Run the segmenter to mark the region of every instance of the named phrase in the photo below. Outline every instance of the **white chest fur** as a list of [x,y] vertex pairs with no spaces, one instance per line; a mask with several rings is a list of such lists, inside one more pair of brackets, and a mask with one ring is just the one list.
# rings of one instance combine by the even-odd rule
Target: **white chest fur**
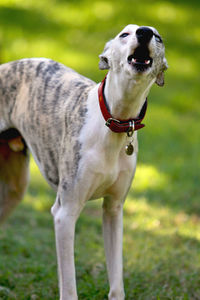
[[100,111],[97,94],[98,85],[90,93],[88,99],[88,111],[85,124],[82,129],[79,138],[82,146],[81,151],[81,159],[79,169],[79,173],[91,181],[90,186],[91,184],[90,192],[88,196],[89,199],[95,199],[103,197],[112,192],[117,181],[119,185],[120,174],[128,173],[130,178],[132,173],[133,175],[136,165],[136,160],[138,148],[137,143],[137,133],[135,132],[133,137],[134,153],[131,157],[126,155],[125,150],[127,143],[126,133],[112,133],[109,128],[105,126],[105,121],[102,116]]

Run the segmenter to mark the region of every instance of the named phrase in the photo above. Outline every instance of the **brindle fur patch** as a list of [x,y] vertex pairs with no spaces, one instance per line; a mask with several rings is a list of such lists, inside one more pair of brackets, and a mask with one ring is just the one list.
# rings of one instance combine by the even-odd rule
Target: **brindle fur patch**
[[[66,172],[72,179],[76,174],[80,158],[80,150],[81,146],[77,138],[83,125],[87,111],[86,102],[90,89],[95,85],[95,83],[63,65],[52,60],[44,59],[24,59],[0,66],[0,132],[4,131],[9,128],[17,128],[25,140],[41,170],[44,176],[54,189],[57,189],[61,174]],[[64,184],[66,190],[67,183]]]

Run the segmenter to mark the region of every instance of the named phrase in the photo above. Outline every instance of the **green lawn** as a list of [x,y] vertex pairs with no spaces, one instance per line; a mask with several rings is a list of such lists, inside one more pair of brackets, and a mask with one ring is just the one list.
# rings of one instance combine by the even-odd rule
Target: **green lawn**
[[[200,82],[200,2],[196,0],[153,1],[149,0],[138,1],[134,0],[93,1],[85,0],[0,0],[0,63],[25,57],[49,57],[65,64],[96,81],[101,81],[105,73],[98,70],[98,57],[107,41],[116,34],[127,24],[132,23],[155,26],[164,38],[168,62],[170,67],[166,74],[165,88],[153,87],[149,96],[149,107],[145,118],[146,128],[139,133],[140,148],[136,176],[126,202],[124,210],[124,272],[126,300],[200,300],[200,159],[199,150],[200,128],[200,108],[199,104]],[[49,210],[56,196],[42,178],[35,164],[31,160],[31,182],[24,200],[0,230],[0,300],[43,300],[58,299],[56,259],[53,226],[53,221]],[[107,299],[108,288],[103,247],[101,224],[101,200],[88,203],[77,224],[76,247],[76,258],[78,289],[81,300],[100,300]]]

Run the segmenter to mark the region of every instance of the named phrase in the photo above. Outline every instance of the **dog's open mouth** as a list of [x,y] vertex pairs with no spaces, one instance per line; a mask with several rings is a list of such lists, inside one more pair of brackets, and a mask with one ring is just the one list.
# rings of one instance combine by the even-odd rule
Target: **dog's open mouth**
[[143,72],[145,71],[152,66],[153,60],[150,56],[149,54],[149,50],[145,47],[145,48],[140,46],[136,48],[133,54],[130,55],[127,60],[128,60],[128,63],[134,67],[138,72]]

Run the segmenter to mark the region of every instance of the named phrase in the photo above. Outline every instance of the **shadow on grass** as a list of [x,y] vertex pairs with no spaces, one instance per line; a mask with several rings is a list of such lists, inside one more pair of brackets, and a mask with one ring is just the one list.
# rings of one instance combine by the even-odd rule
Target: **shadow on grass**
[[[143,230],[139,228],[133,228],[129,217],[125,211],[124,242],[124,272],[126,296],[126,300],[141,299],[145,300],[164,299],[176,299],[197,300],[200,292],[200,281],[199,256],[200,244],[198,240],[180,235],[176,232],[163,235],[156,230]],[[0,249],[1,253],[0,270],[0,298],[9,300],[20,299],[54,299],[58,297],[55,247],[54,243],[53,222],[50,214],[44,211],[38,212],[29,205],[22,203],[11,217],[9,221],[0,232],[1,242]],[[80,300],[93,299],[98,300],[107,299],[108,286],[101,229],[100,203],[87,205],[79,220],[77,227],[75,255],[79,296]]]
[[[185,238],[177,234],[171,234],[163,236],[149,231],[134,230],[132,233],[129,232],[127,239],[125,238],[124,249],[125,247],[125,284],[127,291],[127,299],[189,299],[198,299],[200,292],[199,278],[200,274],[199,267],[199,255],[200,243],[195,239]],[[125,236],[127,234],[125,228]]]

